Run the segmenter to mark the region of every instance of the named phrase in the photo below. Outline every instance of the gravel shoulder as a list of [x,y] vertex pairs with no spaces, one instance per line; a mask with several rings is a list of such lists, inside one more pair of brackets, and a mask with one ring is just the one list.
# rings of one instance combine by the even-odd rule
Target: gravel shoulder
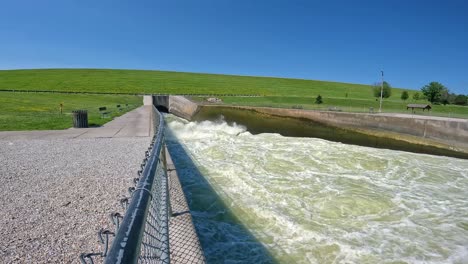
[[128,195],[127,189],[132,183],[150,141],[151,137],[130,137],[126,138],[55,139],[49,140],[0,140],[0,186],[2,195],[0,197],[0,237],[0,258],[2,263],[79,263],[79,254],[86,252],[101,252],[101,246],[96,235],[100,228],[107,228],[114,230],[108,215],[113,211],[123,212],[117,200]]

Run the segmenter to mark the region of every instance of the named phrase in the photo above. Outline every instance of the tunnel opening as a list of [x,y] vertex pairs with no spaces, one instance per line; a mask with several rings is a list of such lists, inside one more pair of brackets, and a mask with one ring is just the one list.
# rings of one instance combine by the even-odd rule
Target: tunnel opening
[[168,113],[169,113],[169,96],[153,96],[153,104],[159,112]]
[[167,107],[162,105],[155,105],[156,109],[160,112],[165,113],[169,113],[169,111]]

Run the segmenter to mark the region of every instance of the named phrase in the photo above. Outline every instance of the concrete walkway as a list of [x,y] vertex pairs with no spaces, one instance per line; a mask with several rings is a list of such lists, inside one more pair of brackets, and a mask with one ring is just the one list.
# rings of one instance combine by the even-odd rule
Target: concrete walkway
[[439,116],[428,116],[417,114],[413,114],[395,113],[377,113],[374,115],[385,116],[393,117],[408,118],[426,120],[438,120],[445,121],[464,122],[462,121],[468,122],[468,119],[464,118],[443,117]]
[[93,128],[72,128],[64,130],[51,130],[29,131],[10,131],[0,132],[0,140],[17,140],[40,139],[48,139],[97,138],[111,138],[134,137],[149,137],[151,132],[150,128],[151,122],[150,123],[152,108],[152,106],[142,106],[138,108],[112,120],[101,127]]

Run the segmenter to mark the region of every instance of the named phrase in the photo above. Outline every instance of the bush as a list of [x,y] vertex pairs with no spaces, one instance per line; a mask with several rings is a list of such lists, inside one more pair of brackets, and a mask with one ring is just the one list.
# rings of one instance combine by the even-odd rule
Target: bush
[[[390,84],[384,81],[383,84],[382,98],[389,98],[391,95],[391,88]],[[381,88],[381,83],[375,83],[372,87],[372,89],[374,97],[380,98],[381,94],[382,86]]]
[[403,91],[401,95],[401,99],[405,101],[407,100],[409,96],[407,91]]
[[322,104],[323,102],[321,95],[318,95],[315,101],[316,104]]

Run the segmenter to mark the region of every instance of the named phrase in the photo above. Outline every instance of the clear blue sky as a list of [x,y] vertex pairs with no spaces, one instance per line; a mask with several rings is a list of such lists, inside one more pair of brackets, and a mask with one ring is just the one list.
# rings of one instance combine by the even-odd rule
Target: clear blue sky
[[418,89],[429,81],[440,81],[453,92],[468,94],[468,1],[462,0],[428,1],[418,0],[367,1],[351,0],[336,1],[290,0],[165,0],[131,1],[103,0],[1,0],[0,5],[0,69],[37,68],[58,68],[65,67],[146,69],[288,77],[370,84],[379,81],[381,68],[385,73],[385,78],[394,87]]

